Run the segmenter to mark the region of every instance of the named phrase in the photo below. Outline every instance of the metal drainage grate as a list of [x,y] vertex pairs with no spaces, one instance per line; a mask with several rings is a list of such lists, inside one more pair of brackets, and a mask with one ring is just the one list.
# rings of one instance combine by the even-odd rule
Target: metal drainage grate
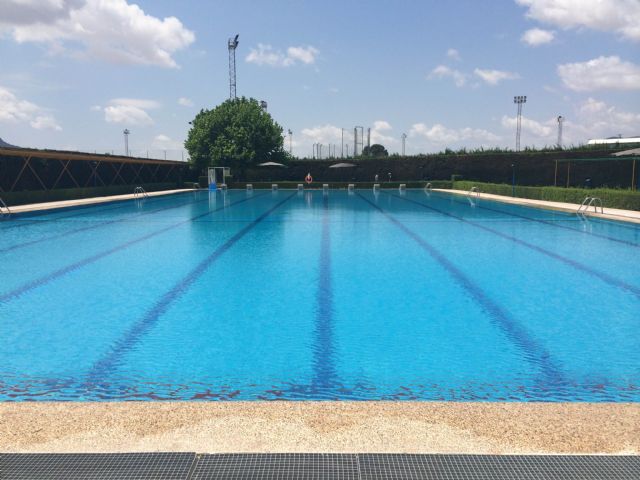
[[306,480],[334,479],[355,480],[359,479],[357,455],[331,454],[223,454],[221,455],[204,455],[199,457],[192,478],[194,480],[211,480],[215,479],[236,480],[291,480],[295,479]]
[[127,453],[123,454],[6,454],[0,456],[0,479],[5,480],[119,480],[181,480],[187,478],[195,457],[195,453]]
[[143,453],[139,454],[10,454],[0,455],[0,480],[85,480],[170,480],[195,479],[202,480],[217,479],[240,480],[318,480],[322,479],[339,480],[383,480],[577,480],[640,480],[640,456],[526,456],[474,455],[337,454],[222,454],[197,456],[191,453]]
[[542,455],[538,456],[458,455],[394,455],[380,454],[370,455],[366,454],[358,456],[362,480],[386,479],[395,480],[441,479],[446,480],[595,480],[640,480],[640,457],[620,456],[552,456]]

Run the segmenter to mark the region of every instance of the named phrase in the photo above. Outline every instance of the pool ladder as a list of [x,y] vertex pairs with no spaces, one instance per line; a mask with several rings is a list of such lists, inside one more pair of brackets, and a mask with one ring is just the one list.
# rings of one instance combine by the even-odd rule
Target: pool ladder
[[476,202],[473,200],[472,195],[475,194],[475,198],[479,200],[480,192],[478,188],[479,187],[473,186],[467,193],[467,197],[469,202],[472,207],[476,207]]
[[140,186],[139,186],[134,189],[134,198],[140,198],[138,197],[146,198],[149,196],[148,195],[146,191]]
[[11,211],[7,205],[1,197],[0,200],[0,218],[8,217],[11,215]]
[[604,214],[603,209],[603,205],[602,200],[598,197],[591,197],[587,196],[583,201],[577,210],[577,214],[583,216],[589,209],[589,208],[593,206],[595,212],[597,213],[599,208],[601,214]]

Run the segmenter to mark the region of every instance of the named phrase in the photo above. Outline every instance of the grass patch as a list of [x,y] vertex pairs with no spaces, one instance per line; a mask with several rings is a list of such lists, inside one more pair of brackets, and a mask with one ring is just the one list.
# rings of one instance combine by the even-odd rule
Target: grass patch
[[[640,192],[630,190],[598,188],[591,189],[544,186],[515,186],[515,196],[521,198],[581,204],[586,196],[598,197],[602,200],[605,207],[640,211]],[[512,196],[512,186],[508,184],[498,184],[467,181],[454,181],[453,188],[459,190],[470,190],[473,186],[478,187],[480,192],[508,196]]]

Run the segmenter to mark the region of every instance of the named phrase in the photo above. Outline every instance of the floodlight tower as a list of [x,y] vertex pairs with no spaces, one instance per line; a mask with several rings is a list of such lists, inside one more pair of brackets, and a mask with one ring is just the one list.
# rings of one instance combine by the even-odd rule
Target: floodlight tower
[[558,127],[558,133],[557,144],[558,148],[562,149],[562,143],[563,127],[564,117],[560,115],[560,116],[557,117]]
[[370,150],[371,144],[371,129],[370,126],[367,130],[367,144],[368,150]]
[[[354,140],[353,157],[359,156],[358,154],[362,155],[364,139],[364,128],[361,126],[354,126]],[[360,149],[357,147],[360,146]]]
[[401,135],[402,143],[402,155],[404,158],[405,154],[405,144],[407,136],[406,133],[404,133]]
[[228,41],[229,63],[230,94],[230,99],[236,99],[236,77],[235,56],[235,52],[239,42],[238,41],[239,34],[237,34],[233,39],[229,38]]
[[521,129],[522,111],[522,107],[525,102],[526,104],[526,96],[514,96],[514,103],[517,104],[517,118],[516,141],[516,151],[520,151],[520,143]]
[[130,131],[127,129],[126,128],[123,132],[124,136],[125,154],[125,156],[129,156],[128,135],[129,137]]
[[289,143],[289,151],[291,155],[292,153],[292,137],[293,133],[291,129],[288,129]]

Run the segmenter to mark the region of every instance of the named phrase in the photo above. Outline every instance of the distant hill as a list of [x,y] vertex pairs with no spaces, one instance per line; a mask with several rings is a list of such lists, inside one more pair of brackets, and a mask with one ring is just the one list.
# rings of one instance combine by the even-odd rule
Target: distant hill
[[7,148],[19,148],[15,146],[7,143],[1,138],[0,139],[0,147]]

